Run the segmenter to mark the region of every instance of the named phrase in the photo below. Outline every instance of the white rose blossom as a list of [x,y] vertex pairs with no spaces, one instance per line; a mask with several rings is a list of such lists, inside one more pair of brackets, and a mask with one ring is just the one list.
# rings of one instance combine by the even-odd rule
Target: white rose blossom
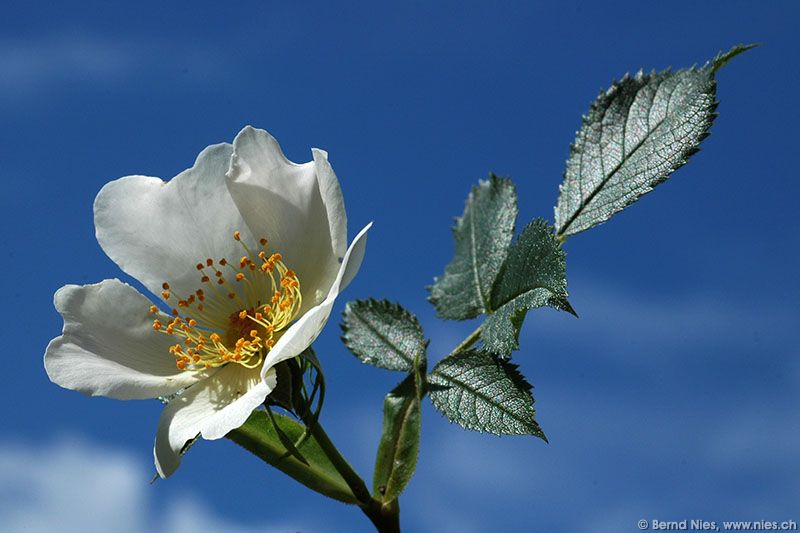
[[156,306],[132,286],[111,278],[89,286],[67,285],[56,292],[53,303],[64,320],[63,335],[50,341],[43,360],[50,380],[67,389],[119,399],[144,399],[177,395],[167,403],[159,420],[154,449],[156,469],[162,478],[171,475],[179,466],[182,448],[192,438],[218,439],[240,426],[276,386],[275,364],[298,355],[316,339],[328,319],[336,297],[356,275],[365,253],[367,225],[347,248],[347,220],[340,186],[323,150],[312,149],[313,161],[303,164],[290,163],[269,133],[247,126],[229,143],[210,146],[201,152],[193,166],[167,182],[155,177],[127,176],[105,185],[94,202],[96,236],[105,253],[127,273],[164,300]]

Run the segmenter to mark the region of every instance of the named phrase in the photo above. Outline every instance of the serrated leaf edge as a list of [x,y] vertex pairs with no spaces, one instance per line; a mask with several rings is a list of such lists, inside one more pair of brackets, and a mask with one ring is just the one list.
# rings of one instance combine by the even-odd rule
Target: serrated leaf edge
[[[440,361],[431,372],[431,376],[441,378],[450,383],[457,384],[463,389],[471,392],[491,405],[498,406],[507,415],[516,420],[524,427],[530,427],[530,422],[507,410],[503,404],[496,401],[492,398],[469,387],[463,382],[441,373],[438,369],[446,361],[469,356],[475,352],[467,351],[452,355]],[[532,395],[533,387],[521,373],[518,369],[518,365],[505,360],[493,357],[496,364],[505,368],[511,376],[511,380],[516,384],[521,385],[525,393],[531,401],[530,405],[535,416],[535,401]],[[473,427],[467,427],[458,420],[451,419],[436,399],[436,394],[431,394],[431,400],[434,405],[449,421],[467,429],[483,433],[488,433],[498,435],[510,435],[519,433],[500,433],[487,428],[485,424]],[[535,418],[532,423],[534,428],[528,434],[535,436],[549,443],[549,441]],[[487,357],[491,355],[486,353]]]
[[[418,329],[423,340],[423,349],[427,345],[421,325],[416,316],[411,313],[398,303],[390,301],[386,299],[381,300],[370,298],[366,300],[356,300],[347,302],[344,313],[344,318],[340,326],[344,334],[340,338],[347,348],[361,361],[366,364],[389,370],[406,371],[413,371],[414,359],[409,357],[403,352],[383,334],[375,329],[370,323],[360,316],[354,310],[355,305],[365,305],[373,309],[380,307],[388,308],[394,312],[399,312],[402,318],[412,322],[414,326]],[[352,328],[347,323],[347,318],[348,314],[352,314],[362,324],[377,337],[381,340],[395,353],[404,361],[408,364],[408,367],[400,368],[388,368],[384,366],[376,364],[377,360],[372,358],[368,361],[358,354],[356,352],[350,344],[350,338],[348,335]]]

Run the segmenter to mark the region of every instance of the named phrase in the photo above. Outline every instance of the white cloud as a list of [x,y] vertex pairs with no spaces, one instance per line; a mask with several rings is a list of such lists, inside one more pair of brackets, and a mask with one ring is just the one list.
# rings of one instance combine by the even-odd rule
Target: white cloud
[[586,345],[594,346],[593,357],[621,358],[628,362],[647,363],[647,358],[642,356],[642,349],[670,347],[671,359],[677,361],[675,357],[688,352],[677,348],[681,346],[697,348],[747,348],[773,357],[779,356],[787,365],[797,353],[788,335],[796,326],[796,313],[791,309],[773,305],[767,308],[759,307],[753,303],[745,304],[736,299],[734,295],[713,295],[695,291],[671,294],[635,294],[629,290],[597,282],[586,282],[581,286],[571,287],[571,301],[580,315],[579,320],[565,313],[547,309],[532,311],[529,315],[521,337],[522,349],[535,344],[538,339],[552,339],[567,346]]
[[62,35],[57,34],[14,40],[0,40],[0,94],[6,99],[22,100],[73,85],[87,86],[101,84],[117,86],[134,78],[154,81],[183,79],[208,81],[208,76],[217,77],[225,75],[225,63],[216,51],[194,44],[190,47],[175,43],[127,40],[123,38],[111,39],[88,35]]
[[56,79],[87,79],[87,81],[118,78],[128,67],[131,59],[129,51],[118,43],[82,38],[47,38],[49,39],[10,41],[0,42],[0,71],[3,75],[1,84],[4,88],[21,90],[48,83]]
[[256,527],[247,527],[235,524],[198,506],[190,493],[167,505],[161,517],[150,500],[154,493],[143,474],[138,460],[122,452],[107,450],[77,439],[61,439],[51,444],[34,446],[18,443],[0,442],[0,531],[9,533],[94,532],[136,533],[143,532],[187,533],[201,531],[222,531],[233,533],[255,533],[309,531],[304,527],[260,524]]

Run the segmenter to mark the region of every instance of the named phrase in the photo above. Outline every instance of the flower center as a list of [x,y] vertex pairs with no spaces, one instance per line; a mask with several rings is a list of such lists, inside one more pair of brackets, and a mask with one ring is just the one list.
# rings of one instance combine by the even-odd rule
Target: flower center
[[[267,240],[262,237],[257,253],[253,253],[236,231],[233,238],[240,243],[245,253],[238,262],[233,264],[223,257],[216,261],[210,258],[196,265],[203,287],[185,297],[175,294],[167,282],[163,284],[162,298],[169,302],[176,301],[177,306],[171,310],[172,317],[166,324],[157,317],[153,322],[154,331],[177,337],[180,341],[170,347],[169,352],[175,357],[177,367],[182,370],[203,370],[235,362],[251,369],[259,366],[280,335],[298,314],[302,303],[298,276],[284,264],[280,253],[267,254]],[[150,309],[152,314],[158,313],[159,309],[154,304]]]

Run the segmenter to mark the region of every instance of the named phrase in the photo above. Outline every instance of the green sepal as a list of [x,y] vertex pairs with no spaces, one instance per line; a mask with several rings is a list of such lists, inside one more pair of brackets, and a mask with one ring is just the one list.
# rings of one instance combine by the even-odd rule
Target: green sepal
[[[263,408],[254,411],[241,427],[228,433],[228,438],[263,460],[316,492],[345,503],[352,504],[358,503],[346,482],[336,470],[314,438],[306,434],[304,426],[287,416],[275,412],[268,414]],[[293,443],[301,442],[295,447]]]

